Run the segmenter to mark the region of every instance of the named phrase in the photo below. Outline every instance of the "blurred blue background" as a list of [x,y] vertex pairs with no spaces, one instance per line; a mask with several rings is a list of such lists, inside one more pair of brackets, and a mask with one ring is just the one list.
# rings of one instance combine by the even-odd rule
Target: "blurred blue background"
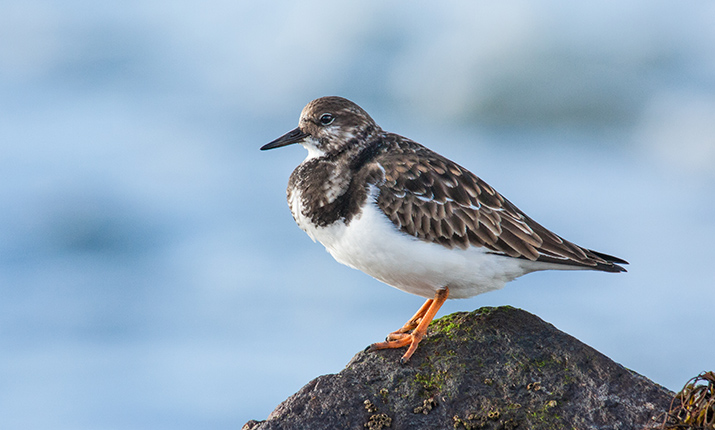
[[317,375],[340,371],[355,353],[403,324],[423,302],[339,264],[295,226],[283,197],[289,173],[306,155],[298,146],[261,154],[257,148],[296,126],[303,105],[321,95],[342,95],[360,104],[386,129],[413,138],[472,170],[544,225],[578,244],[630,260],[629,273],[549,272],[527,275],[497,292],[446,304],[440,314],[505,303],[528,310],[632,369],[675,391],[698,372],[715,368],[712,322],[715,287],[712,258],[715,230],[715,5],[710,1],[546,2],[270,1],[144,2],[4,1],[0,23],[0,429],[236,429],[249,419],[264,419],[276,405]]

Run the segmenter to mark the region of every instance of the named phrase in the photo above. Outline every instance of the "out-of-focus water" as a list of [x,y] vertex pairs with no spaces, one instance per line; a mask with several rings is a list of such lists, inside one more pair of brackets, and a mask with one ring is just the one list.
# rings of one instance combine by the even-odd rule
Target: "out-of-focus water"
[[498,292],[446,304],[440,314],[510,303],[536,314],[635,371],[675,391],[698,372],[715,368],[715,343],[710,342],[715,285],[711,259],[715,228],[715,10],[711,2],[543,3],[516,2],[505,4],[382,2],[207,2],[192,4],[130,2],[115,6],[81,1],[57,2],[26,1],[4,4],[0,24],[0,429],[124,429],[237,428],[250,418],[260,419],[314,376],[339,371],[355,353],[401,325],[423,301],[338,264],[294,225],[283,197],[289,173],[306,155],[298,146],[261,154],[258,147],[296,126],[300,110],[310,99],[329,94],[347,96],[362,105],[385,129],[407,135],[471,169],[545,226],[580,244],[630,260],[629,273],[618,275],[586,272],[538,273],[519,279]]

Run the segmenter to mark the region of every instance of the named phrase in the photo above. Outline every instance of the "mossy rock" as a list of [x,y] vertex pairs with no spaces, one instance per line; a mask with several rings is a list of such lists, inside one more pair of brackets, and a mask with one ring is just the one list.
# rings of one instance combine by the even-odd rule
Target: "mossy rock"
[[622,366],[535,316],[522,310],[506,306],[453,314],[434,320],[408,365],[399,364],[402,349],[358,353],[341,373],[318,377],[284,402],[263,422],[250,421],[244,428],[254,430],[302,428],[319,429],[388,427],[392,429],[512,429],[574,429],[595,428],[640,429],[659,426],[654,419],[668,409],[673,393]]

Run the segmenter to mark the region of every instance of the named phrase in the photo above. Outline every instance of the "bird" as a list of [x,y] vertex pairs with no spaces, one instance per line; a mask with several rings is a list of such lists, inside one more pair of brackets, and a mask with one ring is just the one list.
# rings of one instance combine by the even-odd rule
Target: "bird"
[[369,351],[408,347],[399,361],[406,364],[414,354],[430,323],[447,299],[467,298],[502,288],[508,282],[533,271],[581,269],[609,272],[626,272],[623,259],[578,246],[545,228],[523,212],[484,181],[460,165],[408,138],[382,130],[366,111],[350,100],[336,96],[326,96],[311,101],[301,111],[298,127],[259,148],[263,151],[300,143],[309,153],[290,175],[286,193],[289,207],[295,222],[314,241],[320,242],[338,262],[361,271],[390,286],[427,299],[417,312],[399,329],[390,333],[385,340],[368,346]]

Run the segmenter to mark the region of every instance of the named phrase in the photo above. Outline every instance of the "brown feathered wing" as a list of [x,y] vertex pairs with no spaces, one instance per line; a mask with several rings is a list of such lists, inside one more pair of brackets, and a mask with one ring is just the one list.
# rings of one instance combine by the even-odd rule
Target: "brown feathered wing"
[[377,205],[400,230],[421,240],[440,244],[448,248],[484,247],[495,253],[511,257],[568,265],[574,265],[599,270],[615,272],[626,271],[616,263],[628,264],[623,260],[583,248],[559,237],[530,218],[478,177],[455,163],[414,142],[409,142],[414,145],[407,151],[382,153],[375,161],[384,169],[385,181],[378,185]]

